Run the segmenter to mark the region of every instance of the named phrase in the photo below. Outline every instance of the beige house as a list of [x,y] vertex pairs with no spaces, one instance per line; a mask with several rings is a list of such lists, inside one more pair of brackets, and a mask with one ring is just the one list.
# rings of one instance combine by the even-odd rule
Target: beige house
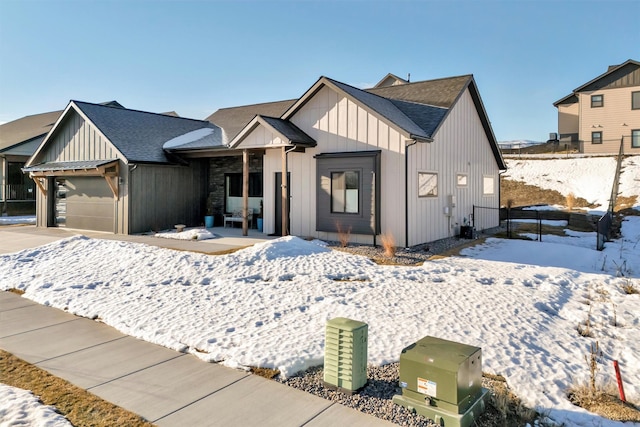
[[558,110],[558,131],[561,144],[577,144],[581,153],[618,153],[622,142],[625,154],[640,154],[640,62],[631,59],[619,65],[612,66],[603,74],[577,88],[570,94],[554,103]]

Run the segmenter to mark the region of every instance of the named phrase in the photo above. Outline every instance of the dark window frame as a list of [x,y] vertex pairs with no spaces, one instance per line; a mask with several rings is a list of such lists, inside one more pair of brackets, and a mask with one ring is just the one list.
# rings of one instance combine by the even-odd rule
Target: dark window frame
[[[242,173],[225,173],[225,186],[228,186],[225,192],[227,197],[242,197]],[[263,174],[260,172],[249,173],[249,197],[263,197]]]
[[631,108],[632,110],[636,110],[640,109],[640,91],[635,91],[631,93]]
[[[593,94],[595,95],[591,95],[591,108],[597,108],[604,107],[604,95],[600,94]],[[599,101],[596,99],[599,98]]]
[[[631,148],[640,148],[640,129],[634,129],[632,130],[631,131]],[[634,133],[636,133],[636,140],[634,145],[634,143]]]
[[603,132],[601,131],[593,131],[591,134],[591,143],[594,144],[602,144],[603,142]]
[[[361,200],[362,190],[361,170],[345,170],[341,171],[330,171],[331,188],[330,197],[331,202],[330,211],[333,214],[358,215],[361,213]],[[358,191],[357,196],[357,211],[347,211],[347,195],[346,191],[355,189]],[[344,201],[343,206],[343,210],[336,210],[334,203],[334,193],[339,190],[343,190],[342,200]],[[334,175],[340,175],[340,174],[344,176],[344,188],[334,189]],[[353,188],[353,182],[351,182],[351,189],[348,185],[349,181],[347,178],[347,174],[355,174],[357,180],[356,184],[356,188]]]

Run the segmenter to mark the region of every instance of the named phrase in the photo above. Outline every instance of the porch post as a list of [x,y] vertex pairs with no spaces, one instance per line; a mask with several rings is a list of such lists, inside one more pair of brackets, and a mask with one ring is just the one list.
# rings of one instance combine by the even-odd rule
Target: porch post
[[281,183],[282,190],[282,195],[281,193],[282,200],[282,236],[285,236],[289,234],[288,225],[288,216],[289,212],[288,205],[288,190],[287,183],[288,185],[287,172],[287,157],[286,148],[284,145],[281,152],[282,154],[282,185]]
[[242,235],[247,237],[248,233],[248,201],[249,179],[249,169],[248,150],[244,148],[243,153],[243,184],[242,191],[243,203],[242,226]]

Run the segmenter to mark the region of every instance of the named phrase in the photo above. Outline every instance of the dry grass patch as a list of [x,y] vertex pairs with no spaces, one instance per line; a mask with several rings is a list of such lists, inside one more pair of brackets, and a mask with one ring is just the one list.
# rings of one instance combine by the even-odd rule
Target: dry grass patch
[[496,409],[498,415],[491,425],[500,426],[509,426],[536,425],[535,421],[539,418],[539,414],[533,409],[526,407],[518,397],[512,392],[507,383],[505,378],[500,375],[495,375],[483,373],[483,385],[491,390],[489,406]]
[[7,291],[18,295],[22,295],[26,292],[23,290],[15,288],[12,288]]
[[[524,183],[524,182],[512,180],[506,178],[501,180],[501,198],[504,200],[511,200],[514,207],[523,206],[529,206],[541,204],[550,205],[565,205],[567,198],[558,191],[546,189]],[[577,208],[588,207],[592,208],[596,206],[589,203],[586,199],[579,197],[575,197],[573,204],[573,208]]]
[[250,372],[255,375],[263,377],[269,379],[273,379],[279,375],[280,371],[276,369],[266,368],[255,367],[251,367]]
[[638,195],[630,196],[620,196],[622,195],[616,197],[616,203],[614,209],[615,212],[619,212],[629,210],[633,210],[632,208],[636,205],[638,201]]
[[575,405],[611,420],[625,422],[640,422],[640,411],[633,405],[627,402],[623,402],[616,396],[617,388],[613,383],[604,390],[599,390],[594,393],[590,390],[590,386],[585,384],[581,384],[571,388],[567,395],[570,401]]
[[90,393],[72,384],[20,359],[8,352],[0,350],[0,382],[23,389],[32,391],[46,405],[52,405],[76,427],[88,426],[95,427],[121,426],[144,427],[152,427],[153,425],[135,414],[125,410]]
[[395,256],[396,252],[395,239],[391,233],[386,233],[381,236],[381,243],[384,250],[384,256],[388,258],[392,258]]
[[625,283],[622,285],[622,289],[624,293],[629,295],[633,294],[637,294],[640,293],[640,292],[632,280],[628,279],[627,279]]

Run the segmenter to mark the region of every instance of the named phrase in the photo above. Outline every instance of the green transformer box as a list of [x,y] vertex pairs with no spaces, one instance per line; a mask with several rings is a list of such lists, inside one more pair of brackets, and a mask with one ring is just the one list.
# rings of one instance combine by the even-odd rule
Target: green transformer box
[[487,389],[482,388],[482,352],[481,348],[428,336],[403,349],[400,358],[399,384],[403,394],[394,396],[393,401],[446,427],[469,427],[485,409],[486,400],[489,396]]

